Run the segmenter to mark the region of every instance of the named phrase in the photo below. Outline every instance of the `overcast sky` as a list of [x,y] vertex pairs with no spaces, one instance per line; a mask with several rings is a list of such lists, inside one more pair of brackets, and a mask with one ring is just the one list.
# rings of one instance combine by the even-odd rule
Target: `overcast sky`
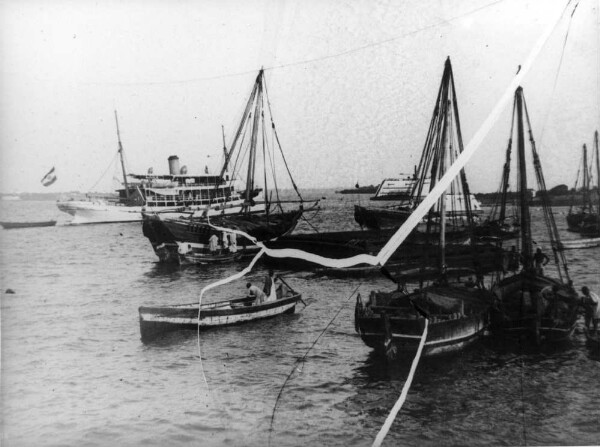
[[[384,178],[412,171],[420,156],[447,55],[452,59],[464,140],[466,144],[491,111],[538,38],[565,6],[568,0],[346,0],[270,0],[118,1],[6,0],[0,2],[1,72],[0,132],[1,170],[0,193],[111,190],[117,186],[112,178],[119,173],[111,164],[118,149],[113,110],[117,110],[129,172],[143,173],[152,166],[155,173],[167,173],[167,157],[177,154],[190,173],[200,173],[206,164],[216,171],[222,146],[221,124],[230,142],[258,70],[264,65],[275,122],[290,168],[300,188],[331,187],[378,183]],[[572,18],[573,1],[522,84],[548,185],[574,184],[583,142],[592,145],[593,132],[600,127],[600,24],[597,0],[581,0]],[[466,169],[472,191],[491,192],[498,187],[510,122],[510,110],[506,110]],[[55,165],[58,181],[46,189],[40,183],[41,177]]]

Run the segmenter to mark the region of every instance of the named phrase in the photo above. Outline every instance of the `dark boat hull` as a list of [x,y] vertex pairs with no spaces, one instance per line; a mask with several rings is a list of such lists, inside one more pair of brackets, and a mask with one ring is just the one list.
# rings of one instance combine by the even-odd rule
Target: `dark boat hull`
[[598,220],[598,216],[596,213],[580,212],[574,213],[569,213],[566,218],[569,231],[577,232],[581,232],[583,228],[589,225],[594,225]]
[[[143,234],[149,239],[156,254],[161,262],[182,262],[182,255],[180,247],[182,243],[193,246],[193,250],[188,260],[192,262],[196,259],[206,261],[206,256],[210,256],[209,250],[209,238],[217,231],[210,225],[243,231],[260,241],[264,241],[280,237],[293,231],[302,213],[295,211],[270,216],[260,215],[246,215],[217,217],[209,220],[194,218],[162,218],[157,214],[144,215],[143,226]],[[256,246],[242,236],[236,236],[238,253],[235,257],[256,251]],[[226,249],[220,245],[217,249],[218,255],[225,254]]]
[[44,227],[55,226],[57,222],[55,219],[50,221],[32,222],[0,222],[0,226],[1,226],[5,229],[12,229],[29,228]]
[[412,210],[407,207],[406,209],[388,209],[382,208],[372,209],[356,205],[354,206],[354,212],[355,221],[362,227],[366,227],[370,229],[375,229],[398,228],[406,221],[412,212]]
[[[574,330],[579,302],[579,298],[576,292],[554,279],[533,273],[521,272],[503,279],[491,289],[498,300],[492,311],[492,331],[503,336],[527,339],[536,343],[545,343],[560,342],[569,339]],[[558,285],[560,298],[554,303],[544,304],[540,296],[541,289]],[[522,292],[529,292],[529,297]]]
[[[411,294],[372,292],[368,302],[363,305],[361,299],[357,300],[355,315],[355,326],[365,344],[379,353],[385,354],[390,359],[399,359],[415,353],[420,343],[425,324],[424,312],[429,318],[428,334],[424,345],[423,356],[430,356],[453,352],[460,350],[480,337],[488,324],[491,293],[477,289],[471,289],[461,286],[432,286]],[[428,300],[447,303],[444,307],[429,303]],[[410,305],[411,300],[416,306]]]

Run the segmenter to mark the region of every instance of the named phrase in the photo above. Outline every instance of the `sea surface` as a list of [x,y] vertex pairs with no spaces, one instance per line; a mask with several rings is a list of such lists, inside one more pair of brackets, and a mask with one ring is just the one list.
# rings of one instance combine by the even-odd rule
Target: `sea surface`
[[[398,397],[408,375],[410,364],[390,364],[374,355],[355,332],[353,317],[356,289],[364,296],[374,289],[387,290],[394,287],[385,277],[346,279],[317,277],[308,271],[279,271],[293,287],[301,291],[308,307],[298,306],[295,315],[200,333],[199,339],[194,331],[174,333],[149,344],[141,343],[137,308],[142,305],[197,302],[202,286],[241,270],[248,262],[219,267],[160,265],[138,223],[68,226],[53,202],[5,201],[0,203],[0,220],[29,221],[60,219],[56,227],[0,230],[1,265],[1,356],[2,446],[265,446],[370,446]],[[571,342],[554,349],[531,350],[517,345],[505,346],[486,337],[458,355],[421,360],[405,403],[383,445],[433,446],[446,445],[600,445],[600,355],[587,346],[580,327]],[[358,229],[351,216],[353,203],[368,204],[368,196],[340,195],[328,190],[308,194],[322,199],[320,211],[309,222],[320,230]],[[600,248],[566,252],[576,288],[586,285],[600,293]],[[210,301],[245,295],[246,277],[208,293],[206,299]],[[540,232],[543,221],[540,209],[533,209],[536,241],[549,253]],[[557,222],[565,239],[578,237],[565,231],[566,208],[556,209]],[[260,284],[267,268],[258,264],[248,279]],[[298,231],[310,231],[310,226],[303,222]]]

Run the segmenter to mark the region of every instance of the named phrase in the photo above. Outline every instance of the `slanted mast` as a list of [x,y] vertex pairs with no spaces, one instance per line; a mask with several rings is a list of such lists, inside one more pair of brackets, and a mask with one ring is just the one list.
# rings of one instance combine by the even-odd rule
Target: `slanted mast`
[[[455,88],[450,58],[447,58],[430,125],[420,161],[415,174],[416,180],[411,192],[411,196],[414,202],[418,202],[418,198],[422,196],[427,183],[429,180],[429,192],[435,187],[438,181],[463,150],[463,143]],[[433,232],[433,226],[437,222],[439,230],[440,253],[439,266],[443,271],[445,263],[445,232],[447,224],[457,224],[458,219],[466,218],[467,228],[472,228],[473,221],[469,189],[464,169],[462,169],[459,176],[453,181],[449,189],[443,193],[435,208],[430,210],[427,221],[427,233]],[[465,216],[459,216],[456,210],[465,210]],[[453,199],[447,203],[447,193]]]
[[123,152],[123,148],[120,137],[120,133],[118,120],[117,111],[114,111],[115,116],[116,126],[118,141],[118,152],[120,157],[121,169],[122,167],[123,183],[124,183],[126,199],[129,199],[130,197],[129,187],[127,179],[127,175],[124,162]]
[[[220,176],[224,176],[232,161],[233,155],[236,154],[232,169],[234,178],[241,168],[239,164],[245,157],[247,161],[246,174],[246,188],[243,194],[245,202],[242,211],[244,213],[249,212],[254,203],[254,198],[260,190],[256,188],[256,176],[257,164],[261,161],[264,169],[263,193],[267,214],[269,213],[271,198],[271,187],[276,196],[275,200],[280,208],[278,187],[274,171],[275,153],[276,145],[282,158],[293,186],[301,202],[303,200],[289,171],[274,124],[263,69],[260,69],[247,102],[229,150],[227,150],[224,142],[225,161]],[[270,126],[273,137],[271,141],[274,147],[271,147],[267,133],[269,127],[265,122],[265,113],[270,119]],[[273,169],[272,186],[268,185],[267,168]],[[262,161],[259,156],[262,151]]]

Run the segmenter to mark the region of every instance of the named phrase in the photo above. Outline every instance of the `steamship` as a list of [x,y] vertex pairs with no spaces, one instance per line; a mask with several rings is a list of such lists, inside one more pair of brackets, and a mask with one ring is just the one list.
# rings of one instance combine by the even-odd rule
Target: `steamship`
[[[153,213],[187,211],[209,216],[238,213],[244,203],[244,191],[236,191],[235,180],[229,178],[229,174],[224,170],[222,175],[188,175],[186,166],[180,167],[178,155],[168,157],[169,174],[155,175],[151,170],[146,174],[128,174],[123,176],[123,188],[118,189],[116,197],[88,197],[84,200],[58,200],[57,205],[60,210],[73,216],[71,224],[130,222],[142,221],[142,212]],[[264,204],[257,203],[251,208],[254,212],[264,210]],[[259,191],[251,191],[251,196],[257,196]],[[127,181],[128,176],[134,181]]]

